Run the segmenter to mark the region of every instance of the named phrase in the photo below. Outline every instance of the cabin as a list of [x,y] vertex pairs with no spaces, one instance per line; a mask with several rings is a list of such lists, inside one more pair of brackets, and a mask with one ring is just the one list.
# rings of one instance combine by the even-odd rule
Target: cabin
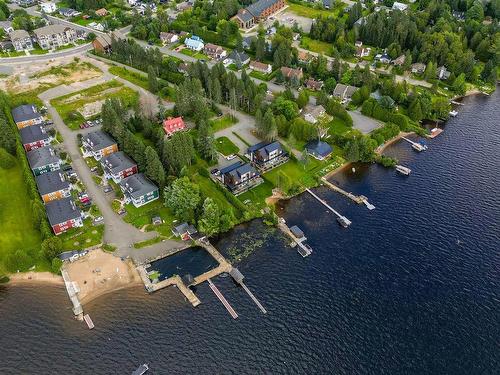
[[261,21],[265,21],[269,16],[284,8],[286,4],[284,0],[259,0],[254,3],[243,9],[240,9],[236,15],[231,18],[231,20],[237,23],[240,29],[250,29]]
[[118,147],[116,141],[106,133],[102,131],[98,130],[87,134],[82,137],[82,141],[84,152],[84,157],[88,157],[92,156],[97,161],[106,156],[113,153],[118,151]]
[[177,117],[175,118],[169,117],[163,121],[163,128],[165,133],[167,137],[171,137],[174,133],[185,130],[186,126],[184,122],[182,117]]
[[299,50],[298,53],[297,58],[299,63],[306,64],[310,63],[313,60],[314,56],[308,52],[301,50]]
[[104,8],[100,8],[95,11],[95,15],[99,17],[104,17],[108,15],[110,13]]
[[211,43],[207,43],[204,47],[204,53],[208,56],[213,59],[220,59],[228,55],[225,49],[220,46]]
[[371,52],[371,48],[369,47],[357,46],[356,49],[355,56],[361,58],[367,57],[369,56]]
[[221,181],[234,195],[238,195],[261,183],[262,181],[259,174],[250,163],[246,163],[239,161],[220,170],[220,177]]
[[426,69],[426,65],[422,63],[415,63],[411,65],[411,72],[415,74],[422,74],[424,73]]
[[272,71],[272,66],[269,64],[263,63],[256,61],[251,61],[249,65],[249,68],[252,70],[265,74],[270,74]]
[[199,36],[194,35],[189,38],[186,38],[184,42],[185,46],[189,49],[195,51],[199,51],[203,50],[205,45],[203,41]]
[[37,111],[36,107],[32,104],[27,104],[16,107],[12,111],[12,116],[19,130],[28,126],[36,125],[40,125],[44,123],[44,119],[42,115]]
[[451,73],[452,72],[449,72],[445,66],[441,66],[440,68],[439,66],[436,72],[436,75],[439,80],[446,80],[450,77]]
[[55,235],[58,235],[66,231],[71,228],[82,227],[83,223],[81,211],[76,206],[73,200],[69,197],[67,198],[59,199],[48,202],[45,206],[47,217],[50,224]]
[[405,62],[406,58],[405,55],[402,55],[398,57],[391,62],[394,66],[402,66]]
[[22,143],[25,151],[30,151],[42,147],[49,146],[54,139],[53,137],[46,133],[45,129],[40,125],[32,126],[25,127],[19,130]]
[[304,119],[308,122],[312,124],[314,124],[318,122],[320,118],[326,114],[326,112],[325,108],[321,105],[312,105],[308,104],[303,110],[302,115]]
[[327,143],[319,140],[309,141],[305,146],[306,152],[310,155],[318,160],[324,160],[330,156],[332,154],[333,150],[331,146]]
[[42,174],[54,171],[59,170],[62,163],[61,159],[57,156],[55,154],[54,150],[50,147],[43,147],[27,152],[27,156],[28,162],[33,173],[36,176],[42,175]]
[[48,172],[41,175],[34,177],[37,185],[38,191],[44,203],[47,203],[56,200],[65,198],[70,197],[71,193],[71,189],[70,185],[64,178],[63,173],[59,170],[56,171]]
[[285,150],[280,142],[276,141],[272,142],[262,142],[249,147],[245,155],[255,167],[259,169],[261,172],[270,170],[288,161],[289,157]]
[[122,151],[118,151],[111,154],[101,159],[100,163],[103,169],[105,178],[107,179],[111,179],[117,184],[121,182],[121,180],[134,174],[138,173],[138,168],[136,163]]
[[141,173],[137,174],[134,174],[121,180],[119,184],[122,191],[124,195],[126,204],[132,203],[136,207],[140,207],[153,201],[159,198],[159,191],[158,187],[154,184],[146,177]]

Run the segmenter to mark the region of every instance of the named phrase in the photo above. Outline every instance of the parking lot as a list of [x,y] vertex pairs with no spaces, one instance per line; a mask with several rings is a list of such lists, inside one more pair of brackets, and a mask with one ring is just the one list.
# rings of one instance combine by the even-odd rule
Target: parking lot
[[276,19],[281,25],[284,25],[291,28],[296,21],[299,26],[304,32],[309,33],[310,31],[313,20],[305,17],[299,16],[289,11],[286,10],[274,16],[274,20],[268,18],[268,25],[271,26]]

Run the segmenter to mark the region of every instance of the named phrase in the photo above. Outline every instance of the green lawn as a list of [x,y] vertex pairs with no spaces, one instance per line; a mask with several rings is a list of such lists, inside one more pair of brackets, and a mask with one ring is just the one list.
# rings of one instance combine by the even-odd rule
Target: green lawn
[[249,76],[266,82],[272,79],[274,75],[273,76],[273,72],[272,72],[268,74],[253,70],[252,70],[249,75]]
[[84,220],[84,227],[76,228],[70,228],[67,232],[63,233],[59,236],[63,242],[63,251],[75,250],[79,250],[83,249],[102,243],[104,230],[104,224],[93,226],[92,222],[92,218],[88,218]]
[[226,137],[220,137],[215,140],[215,144],[217,151],[221,153],[226,156],[233,154],[237,154],[239,152],[239,148],[230,140]]
[[140,74],[136,72],[127,69],[123,67],[114,66],[109,68],[109,72],[124,79],[129,81],[138,86],[144,89],[149,90],[148,77],[144,74]]
[[301,47],[310,51],[318,53],[322,53],[326,55],[332,55],[333,51],[333,45],[330,43],[312,39],[306,36],[301,37],[300,46]]
[[352,130],[352,128],[345,124],[345,122],[338,118],[334,118],[330,123],[329,133],[332,135],[334,134],[341,135],[351,130]]
[[229,115],[225,115],[216,119],[210,120],[210,125],[214,133],[229,127],[233,125],[239,121],[235,118]]
[[208,57],[200,52],[194,51],[187,48],[184,48],[179,52],[185,55],[190,56],[197,59],[208,59]]
[[313,158],[309,158],[309,162],[305,166],[291,160],[279,167],[272,170],[264,175],[265,179],[269,180],[274,186],[278,186],[278,176],[281,172],[288,177],[291,183],[297,183],[304,187],[313,187],[316,183],[314,176],[318,169],[325,164],[325,162],[321,162]]
[[32,212],[21,169],[17,164],[14,168],[8,170],[0,169],[0,274],[7,271],[5,263],[7,257],[19,249],[25,249],[28,254],[32,254],[37,271],[50,270],[50,265],[43,257],[39,258],[39,253],[41,242],[41,237],[39,232],[33,228],[33,223]]
[[255,210],[255,209],[259,210],[266,207],[265,199],[272,195],[272,189],[274,188],[273,184],[269,181],[265,180],[263,183],[242,194],[237,197],[241,202],[247,202],[246,205],[250,210]]
[[[137,208],[131,204],[126,205],[124,210],[128,211],[124,217],[124,221],[129,223],[133,225],[138,228],[141,228],[150,224],[152,224],[152,218],[156,216],[160,216],[165,223],[161,225],[165,225],[170,226],[174,220],[173,216],[168,208],[164,206],[163,199],[160,195],[160,198],[141,207]],[[150,228],[154,230],[159,227],[155,227]]]
[[287,11],[291,11],[299,16],[305,17],[313,19],[317,18],[321,16],[325,17],[338,15],[340,10],[344,7],[343,5],[337,9],[337,8],[329,10],[325,9],[315,9],[311,7],[304,5],[288,2],[287,3],[288,7]]

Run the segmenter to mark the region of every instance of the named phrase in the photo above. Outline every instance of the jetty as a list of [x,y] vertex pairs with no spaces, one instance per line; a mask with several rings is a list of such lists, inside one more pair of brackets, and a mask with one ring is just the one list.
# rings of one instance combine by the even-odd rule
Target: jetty
[[427,146],[417,142],[415,142],[405,137],[402,137],[402,139],[410,143],[411,144],[413,149],[419,152],[427,150]]
[[358,204],[365,204],[368,209],[371,210],[375,209],[374,205],[368,202],[368,198],[362,195],[358,196],[346,191],[334,184],[327,180],[326,178],[322,177],[321,179],[324,184],[329,188],[332,190],[337,192],[345,196],[353,201]]
[[73,311],[74,315],[78,317],[79,320],[82,320],[83,316],[83,309],[78,297],[79,289],[75,282],[71,282],[68,272],[64,269],[62,269],[61,272],[65,285],[68,295],[73,305]]
[[208,281],[210,287],[214,293],[222,303],[227,310],[229,312],[233,319],[237,319],[238,317],[237,313],[235,311],[229,303],[211,280],[211,279],[206,280]]
[[459,102],[454,100],[451,100],[450,103],[455,105],[464,106],[464,103]]
[[131,374],[134,375],[142,375],[146,373],[149,369],[149,366],[146,364],[144,364],[140,366]]
[[89,315],[90,314],[85,314],[84,317],[85,322],[86,322],[89,329],[93,329],[95,327],[93,322]]
[[[307,239],[299,228],[295,226],[290,229],[283,218],[279,218],[278,223],[278,228],[292,239],[292,244],[296,244],[298,253],[304,258],[310,255],[312,252],[312,248],[304,243]],[[299,230],[292,231],[294,227]]]
[[436,128],[438,127],[431,129],[430,134],[426,135],[426,137],[432,139],[436,137],[441,134],[444,130],[441,128]]
[[310,194],[317,200],[321,203],[328,209],[337,216],[337,220],[342,227],[347,228],[352,222],[344,216],[342,215],[334,209],[327,203],[319,197],[308,188],[305,190]]

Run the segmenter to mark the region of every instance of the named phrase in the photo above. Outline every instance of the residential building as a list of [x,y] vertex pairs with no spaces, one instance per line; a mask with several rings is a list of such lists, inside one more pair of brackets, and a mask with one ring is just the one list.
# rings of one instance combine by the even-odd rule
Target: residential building
[[69,8],[59,8],[58,12],[63,16],[68,18],[75,17],[81,14],[81,12],[79,12],[73,9]]
[[308,142],[305,146],[306,152],[310,155],[319,160],[323,160],[329,157],[333,151],[332,147],[327,143],[319,140],[315,140]]
[[220,180],[233,194],[238,195],[261,183],[262,181],[259,174],[251,164],[238,161],[220,170]]
[[390,56],[385,52],[382,54],[377,54],[375,57],[375,61],[379,61],[383,64],[389,64],[391,61]]
[[31,7],[31,6],[35,5],[36,1],[34,0],[17,0],[16,2],[19,6],[27,8],[27,7]]
[[23,30],[13,30],[13,31],[9,33],[9,37],[15,50],[19,52],[27,50],[28,51],[32,50],[34,49],[31,37],[30,36],[27,31]]
[[257,40],[258,39],[254,36],[243,36],[242,42],[243,48],[247,50],[251,48],[252,44],[253,42],[254,44]]
[[220,59],[228,55],[227,54],[226,50],[220,46],[214,44],[208,43],[204,45],[204,53],[208,56],[214,59]]
[[358,39],[355,43],[355,47],[359,47],[363,46],[363,42],[359,40]]
[[39,193],[44,203],[47,203],[56,200],[65,198],[70,197],[71,193],[71,189],[70,185],[64,178],[62,171],[58,170],[56,171],[48,172],[41,175],[35,177],[36,182]]
[[249,64],[250,60],[250,57],[244,52],[240,52],[236,50],[233,50],[226,59],[222,62],[226,65],[234,64],[239,68],[247,64]]
[[25,150],[28,151],[47,146],[51,143],[54,138],[46,133],[45,129],[40,125],[31,126],[25,127],[19,130],[22,143]]
[[45,50],[54,49],[70,44],[76,41],[77,37],[76,31],[71,27],[60,24],[53,24],[36,29],[33,31],[37,41],[41,48]]
[[104,17],[108,15],[110,13],[104,8],[100,8],[95,11],[95,14],[100,17]]
[[426,65],[422,63],[415,63],[411,65],[411,72],[416,74],[420,74],[424,73],[426,69]]
[[55,3],[53,2],[43,2],[45,3],[40,3],[40,5],[41,11],[47,14],[51,14],[55,12],[57,9],[57,7]]
[[408,5],[403,3],[398,2],[394,2],[392,6],[392,10],[406,11],[408,7]]
[[163,121],[163,127],[164,131],[167,136],[167,137],[171,137],[176,132],[185,130],[186,126],[184,122],[182,117],[178,117],[174,118],[169,117]]
[[59,170],[62,162],[58,156],[56,156],[54,150],[49,146],[40,148],[27,152],[27,156],[28,162],[33,173],[36,176],[42,175],[42,174],[54,171]]
[[319,91],[321,90],[323,86],[323,82],[321,81],[317,81],[311,78],[310,77],[307,81],[306,79],[305,85],[307,89],[315,91]]
[[286,4],[284,0],[259,0],[244,9],[240,9],[237,14],[230,19],[235,21],[241,29],[248,29],[252,27],[262,21],[266,20],[269,16],[285,7]]
[[445,66],[440,66],[442,67],[438,67],[436,74],[438,79],[442,80],[446,80],[450,77],[451,73],[451,72],[448,71]]
[[289,160],[288,154],[284,150],[280,142],[275,141],[270,143],[268,142],[262,142],[254,145],[248,148],[245,156],[249,159],[251,163],[263,172],[271,169],[284,163]]
[[126,204],[132,203],[135,207],[139,207],[144,205],[159,198],[159,188],[155,185],[147,178],[141,173],[139,174],[134,174],[126,178],[122,179],[120,183],[120,187],[124,195],[125,201]]
[[71,228],[83,226],[82,215],[80,210],[76,206],[74,202],[71,198],[64,198],[49,202],[45,206],[47,216],[50,224],[55,235],[58,235],[66,231]]
[[338,98],[342,101],[345,102],[350,100],[352,96],[358,89],[357,87],[341,84],[337,84],[334,90],[333,95],[333,96]]
[[189,65],[189,64],[185,62],[180,62],[177,69],[179,73],[186,74],[188,73]]
[[295,69],[293,68],[285,67],[281,67],[280,71],[283,76],[284,79],[289,80],[296,79],[299,81],[301,80],[303,76],[303,72],[302,68]]
[[176,42],[179,40],[179,36],[177,34],[168,32],[160,32],[160,39],[164,45],[167,44],[171,44]]
[[313,60],[314,56],[308,52],[301,50],[299,50],[298,53],[297,58],[299,63],[306,64],[310,63]]
[[97,31],[104,32],[105,28],[105,27],[102,23],[92,22],[87,25],[88,27],[93,29]]
[[302,111],[302,115],[306,121],[312,124],[313,124],[317,123],[320,118],[325,115],[326,112],[324,107],[321,105],[312,105],[308,104]]
[[175,236],[180,237],[181,237],[182,240],[186,241],[191,239],[191,236],[196,235],[194,234],[198,233],[197,229],[192,225],[184,222],[185,223],[183,223],[172,228],[172,232]]
[[108,179],[112,179],[116,183],[120,183],[122,179],[123,179],[132,175],[138,173],[138,168],[136,163],[122,151],[118,151],[111,154],[101,159],[100,163],[103,169],[105,178]]
[[0,41],[0,46],[1,50],[5,52],[14,50],[14,47],[11,41],[9,40],[3,40],[5,41]]
[[371,48],[369,47],[357,46],[355,55],[360,58],[368,57],[369,56],[371,52]]
[[252,70],[260,72],[266,74],[270,74],[272,71],[272,66],[269,64],[263,63],[256,61],[251,61],[249,64],[249,68]]
[[195,35],[194,35],[189,38],[186,38],[184,42],[185,46],[189,49],[195,51],[199,51],[203,50],[204,46],[204,43],[202,39]]
[[14,31],[13,27],[12,26],[12,22],[10,21],[0,21],[0,29],[3,29],[7,35]]
[[402,66],[405,62],[406,58],[405,55],[401,55],[392,61],[392,64],[395,66]]
[[98,161],[102,158],[108,155],[118,151],[118,147],[116,141],[106,133],[102,131],[98,130],[87,134],[82,137],[82,141],[84,152],[84,157],[92,156],[96,160]]
[[112,46],[113,40],[120,40],[124,39],[123,35],[116,31],[113,32],[108,34],[100,34],[94,39],[92,43],[95,51],[103,53],[110,53],[112,49]]
[[32,104],[25,104],[27,105],[22,105],[15,108],[11,111],[14,121],[19,129],[29,126],[42,124],[44,121],[43,116],[37,111],[36,107]]

